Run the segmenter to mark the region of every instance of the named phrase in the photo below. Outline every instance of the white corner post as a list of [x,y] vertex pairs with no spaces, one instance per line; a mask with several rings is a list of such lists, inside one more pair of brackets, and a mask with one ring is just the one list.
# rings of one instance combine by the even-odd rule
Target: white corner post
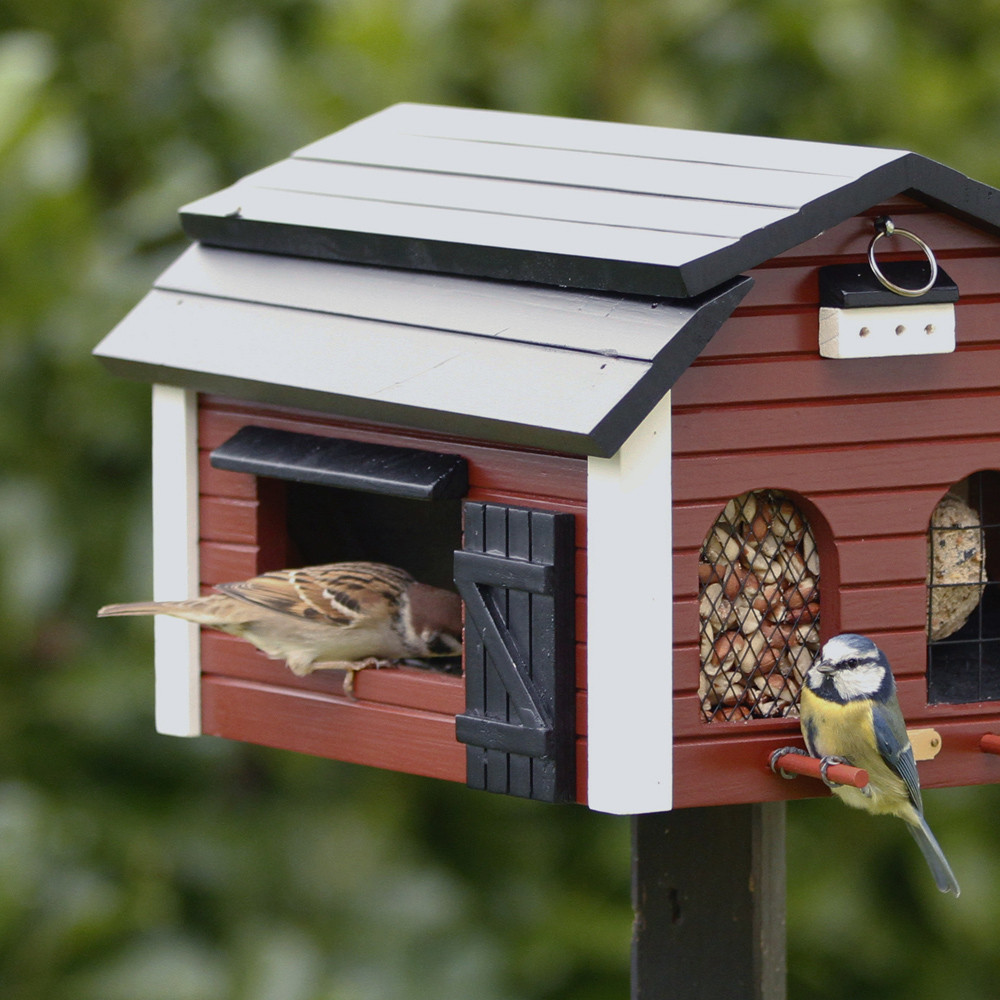
[[[157,384],[153,386],[153,475],[152,492],[153,524],[154,600],[175,600],[199,594],[198,549],[198,465],[196,393],[179,388]],[[155,723],[158,733],[179,736],[200,735],[200,639],[197,625],[159,615],[154,618],[155,654]]]
[[587,684],[588,805],[593,809],[618,815],[665,811],[672,808],[672,714],[673,710],[672,629],[673,601],[672,568],[671,405],[668,393],[612,458],[588,459],[588,650]]

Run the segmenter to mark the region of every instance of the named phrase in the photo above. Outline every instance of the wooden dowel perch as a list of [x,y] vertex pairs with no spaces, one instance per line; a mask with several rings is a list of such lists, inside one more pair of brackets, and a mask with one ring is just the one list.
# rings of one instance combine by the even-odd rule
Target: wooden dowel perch
[[[822,779],[821,767],[822,761],[818,758],[795,753],[784,753],[772,757],[769,762],[776,773],[784,772]],[[846,764],[831,764],[827,769],[827,777],[831,782],[861,788],[865,787],[869,782],[868,771]]]
[[979,744],[980,749],[984,752],[994,754],[1000,754],[1000,735],[990,733],[982,735]]

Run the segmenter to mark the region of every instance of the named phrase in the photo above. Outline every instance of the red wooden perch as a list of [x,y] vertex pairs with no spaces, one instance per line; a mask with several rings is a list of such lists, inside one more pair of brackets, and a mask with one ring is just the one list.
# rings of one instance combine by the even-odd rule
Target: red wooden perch
[[994,754],[1000,754],[1000,735],[988,733],[982,736],[979,742],[980,749],[984,752]]
[[[822,779],[821,771],[822,761],[818,758],[795,753],[783,753],[775,755],[768,762],[776,773],[785,772]],[[827,769],[827,778],[832,782],[844,785],[850,785],[859,789],[865,787],[869,781],[868,771],[846,764],[831,764]]]

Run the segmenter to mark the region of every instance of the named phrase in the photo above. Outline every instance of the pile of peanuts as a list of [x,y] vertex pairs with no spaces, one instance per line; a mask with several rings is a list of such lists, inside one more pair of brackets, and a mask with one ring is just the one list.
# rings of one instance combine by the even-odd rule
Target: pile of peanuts
[[779,717],[798,714],[798,695],[805,673],[819,649],[819,560],[813,533],[793,502],[777,490],[747,492],[729,502],[706,538],[699,561],[701,634],[700,641],[701,667],[699,694],[704,715],[713,721]]

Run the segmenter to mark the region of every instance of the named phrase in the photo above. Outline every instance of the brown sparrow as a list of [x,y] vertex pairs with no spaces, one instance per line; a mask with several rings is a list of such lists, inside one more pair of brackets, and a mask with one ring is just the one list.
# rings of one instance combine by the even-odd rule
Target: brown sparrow
[[387,666],[398,659],[460,655],[462,649],[461,602],[455,593],[417,582],[406,571],[389,565],[369,562],[346,562],[270,572],[242,582],[219,584],[215,589],[220,593],[174,602],[145,602],[107,605],[99,610],[98,616],[166,614],[243,638],[273,659],[283,659],[295,675],[304,676],[316,669],[346,669],[344,691],[352,697],[355,673],[363,668]]

